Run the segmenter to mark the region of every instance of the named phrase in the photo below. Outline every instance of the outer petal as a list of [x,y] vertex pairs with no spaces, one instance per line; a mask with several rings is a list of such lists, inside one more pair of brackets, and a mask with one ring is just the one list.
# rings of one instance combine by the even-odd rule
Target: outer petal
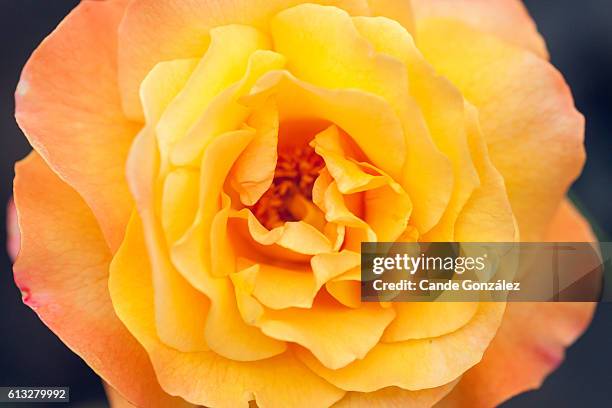
[[[168,1],[146,0],[133,0],[129,6],[120,29],[120,76],[123,105],[128,116],[135,119],[142,119],[142,111],[138,95],[139,84],[154,65],[161,61],[202,56],[208,47],[210,39],[209,30],[214,27],[234,23],[254,26],[266,30],[269,17],[284,9],[302,3],[304,0],[269,0],[264,2],[249,0],[178,0]],[[355,15],[369,15],[368,1],[364,0],[313,0],[313,2],[340,6]]]
[[22,293],[24,302],[34,309],[39,316],[69,347],[86,361],[95,371],[128,399],[138,405],[167,407],[186,405],[184,401],[170,397],[160,389],[150,362],[143,348],[130,334],[116,316],[111,303],[107,287],[108,269],[111,256],[94,217],[90,210],[77,193],[64,183],[51,171],[38,154],[33,153],[17,165],[15,184],[15,196],[21,231],[21,252],[14,266],[15,280]]
[[[574,342],[589,324],[595,307],[595,303],[510,303],[498,333],[485,354],[481,363],[466,373],[456,388],[440,403],[440,407],[488,407],[495,406],[515,395],[530,389],[538,388],[546,376],[556,368],[562,361],[565,348]],[[563,242],[594,242],[595,238],[588,224],[577,212],[567,200],[561,204],[549,229],[547,240]]]
[[583,142],[584,122],[583,116],[575,110],[570,92],[561,75],[550,64],[531,53],[503,42],[493,36],[478,32],[464,24],[448,20],[429,20],[420,22],[418,33],[421,51],[442,75],[448,77],[479,110],[480,120],[492,162],[504,178],[513,211],[518,222],[521,240],[526,241],[540,240],[569,186],[580,172],[585,159]]
[[529,15],[522,1],[518,0],[412,0],[415,16],[417,23],[423,19],[440,17],[456,19],[468,24],[479,30],[493,34],[508,42],[525,48],[546,59],[548,58],[548,53],[543,39],[539,34],[533,21]]
[[126,1],[121,0],[84,1],[77,6],[33,54],[23,71],[16,93],[16,118],[31,144],[60,176],[64,180],[81,194],[98,219],[111,249],[115,249],[120,243],[131,209],[131,201],[124,175],[124,166],[130,144],[138,128],[124,118],[119,99],[116,68],[117,60],[117,28],[123,13]]

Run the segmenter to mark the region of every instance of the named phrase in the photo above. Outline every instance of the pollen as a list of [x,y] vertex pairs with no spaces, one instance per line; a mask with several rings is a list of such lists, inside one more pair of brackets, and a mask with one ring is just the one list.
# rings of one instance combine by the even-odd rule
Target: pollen
[[309,212],[316,211],[312,202],[312,191],[314,183],[325,164],[322,158],[316,154],[313,148],[308,146],[279,151],[273,182],[270,187],[251,209],[259,221],[270,230],[287,222],[303,220]]

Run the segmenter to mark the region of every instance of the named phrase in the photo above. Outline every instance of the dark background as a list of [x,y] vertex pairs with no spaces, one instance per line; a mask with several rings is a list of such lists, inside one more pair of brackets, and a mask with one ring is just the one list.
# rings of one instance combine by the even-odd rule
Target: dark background
[[[589,159],[583,174],[572,190],[572,197],[595,226],[601,240],[609,240],[612,230],[612,77],[612,0],[530,0],[526,3],[547,42],[554,65],[563,73],[574,94],[578,109],[587,117],[587,132],[586,145]],[[71,352],[42,324],[31,310],[22,304],[20,294],[13,282],[10,262],[4,250],[5,217],[0,217],[0,386],[18,385],[23,386],[70,386],[73,404],[82,407],[105,406],[104,393],[99,380],[83,361]],[[14,162],[26,155],[30,148],[13,120],[13,94],[21,68],[34,48],[79,1],[73,0],[0,0],[0,209],[11,195]],[[601,304],[588,331],[568,352],[564,364],[547,379],[542,388],[522,395],[505,404],[505,408],[554,406],[559,407],[612,407],[612,304]]]

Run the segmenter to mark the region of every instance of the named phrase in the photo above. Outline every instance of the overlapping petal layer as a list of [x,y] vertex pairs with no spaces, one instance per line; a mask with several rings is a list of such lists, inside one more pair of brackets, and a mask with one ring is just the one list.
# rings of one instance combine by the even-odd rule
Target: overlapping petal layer
[[18,211],[21,236],[20,253],[14,267],[16,282],[22,293],[24,302],[34,309],[39,316],[69,347],[86,361],[100,376],[117,389],[130,401],[140,406],[177,407],[189,406],[184,401],[168,396],[159,386],[148,356],[139,343],[122,324],[115,313],[108,291],[109,264],[112,256],[93,215],[82,198],[53,172],[38,154],[34,152],[18,164],[15,182],[15,200]]
[[31,144],[58,174],[81,194],[96,216],[111,249],[115,250],[121,241],[132,206],[132,200],[125,182],[125,160],[138,125],[126,119],[121,108],[117,78],[117,29],[124,12],[126,1],[122,0],[100,1],[84,1],[71,12],[57,29],[45,39],[29,60],[23,71],[16,93],[16,118]]
[[[33,56],[18,91],[18,120],[52,170],[36,155],[23,165],[21,180],[41,177],[67,192],[44,208],[51,214],[69,210],[85,217],[57,226],[64,240],[45,235],[35,244],[31,220],[51,220],[39,214],[32,200],[49,192],[17,186],[25,253],[15,268],[19,285],[30,294],[42,317],[119,392],[137,404],[148,404],[139,387],[100,354],[110,332],[130,347],[114,351],[123,362],[133,353],[145,376],[141,387],[150,387],[163,404],[185,403],[169,394],[198,405],[221,406],[301,407],[430,406],[438,402],[492,404],[540,380],[583,327],[591,306],[521,307],[490,303],[381,304],[360,302],[359,244],[364,241],[505,241],[542,239],[551,221],[571,219],[570,231],[585,230],[566,204],[553,216],[582,163],[582,122],[560,77],[543,58],[547,51],[521,5],[510,0],[461,2],[416,3],[414,21],[410,3],[391,0],[252,1],[180,0],[171,2],[148,0],[83,2]],[[497,367],[514,352],[551,357],[533,360],[526,376],[516,375],[494,395],[475,392],[475,383],[504,380]],[[62,257],[81,251],[83,262],[62,272],[51,262],[55,277],[49,281],[32,267],[42,258],[41,246],[66,242]],[[89,334],[65,324],[76,312],[79,319],[108,325],[88,349]],[[526,316],[554,320],[556,330],[528,333]],[[86,282],[86,290],[52,308],[45,303],[75,289],[73,282]],[[91,99],[64,95],[69,79]],[[80,153],[78,160],[68,161],[61,142]],[[63,317],[62,310],[82,301],[91,302]],[[63,103],[48,112],[42,108],[58,95]],[[85,65],[64,57],[70,51],[87,60]],[[510,25],[522,21],[518,36],[510,36]],[[93,299],[100,299],[100,310],[89,311]],[[104,44],[99,55],[92,55],[93,45]],[[49,76],[59,80],[51,87],[43,81]],[[90,101],[99,99],[101,109],[92,109]],[[55,170],[75,191],[54,177]],[[113,34],[101,39],[100,29]],[[77,242],[78,231],[88,239]]]
[[[595,303],[509,303],[501,326],[497,335],[484,355],[482,362],[467,372],[454,390],[440,403],[441,407],[471,406],[478,407],[494,406],[519,393],[539,387],[546,376],[561,363],[565,349],[582,333],[590,321],[595,307]],[[595,238],[589,225],[569,202],[564,201],[557,210],[547,231],[545,240],[553,242],[594,242]]]

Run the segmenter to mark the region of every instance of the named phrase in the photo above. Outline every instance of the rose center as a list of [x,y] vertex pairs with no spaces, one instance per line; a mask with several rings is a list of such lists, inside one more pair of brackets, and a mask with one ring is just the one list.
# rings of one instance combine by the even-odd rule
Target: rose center
[[271,186],[251,209],[260,222],[269,229],[280,226],[285,222],[298,221],[302,220],[312,223],[320,219],[320,212],[312,202],[312,191],[314,183],[324,165],[323,159],[317,155],[312,147],[307,146],[293,147],[289,149],[281,149],[279,152],[273,181]]

